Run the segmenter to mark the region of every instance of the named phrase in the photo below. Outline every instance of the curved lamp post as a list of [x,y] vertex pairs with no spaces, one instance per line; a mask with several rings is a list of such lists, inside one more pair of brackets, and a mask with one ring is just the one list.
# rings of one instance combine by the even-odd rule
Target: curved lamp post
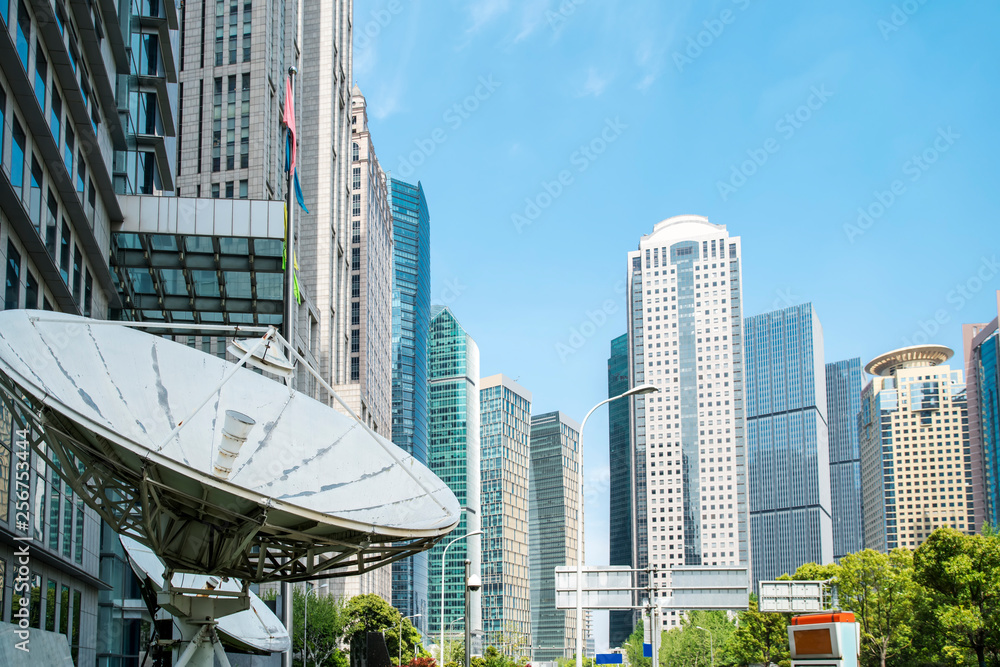
[[[482,535],[482,530],[477,530],[458,537],[450,541],[445,547],[442,553],[441,562],[441,585],[440,618],[440,667],[444,667],[444,650],[445,652],[444,638],[445,634],[444,629],[444,595],[445,573],[446,554],[451,545],[456,542],[474,535]],[[463,579],[463,586],[468,585]]]
[[649,384],[643,384],[632,388],[622,394],[603,400],[592,408],[586,415],[581,424],[579,438],[579,492],[577,526],[577,561],[576,584],[576,667],[583,667],[583,610],[582,591],[584,530],[583,517],[584,495],[583,456],[584,429],[589,418],[599,407],[621,398],[658,392],[660,388]]
[[402,617],[400,621],[400,628],[398,638],[398,661],[397,663],[398,667],[401,667],[401,657],[403,638],[402,640],[403,622],[404,620],[409,619],[420,617],[423,615],[419,613],[413,615]]

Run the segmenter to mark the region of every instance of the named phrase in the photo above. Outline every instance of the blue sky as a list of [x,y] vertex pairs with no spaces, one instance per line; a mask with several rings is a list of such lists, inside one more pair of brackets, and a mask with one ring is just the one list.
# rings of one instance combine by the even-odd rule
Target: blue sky
[[[561,409],[578,420],[605,395],[608,342],[625,331],[623,287],[627,254],[658,221],[683,212],[704,215],[743,238],[743,296],[747,315],[812,300],[824,327],[827,362],[858,355],[866,362],[879,353],[925,340],[949,345],[961,356],[961,322],[988,321],[996,316],[995,292],[1000,288],[997,163],[1000,134],[997,123],[1000,8],[991,3],[881,0],[797,3],[730,0],[695,2],[565,0],[355,0],[355,79],[368,99],[373,137],[383,168],[406,180],[423,182],[432,216],[432,299],[448,305],[480,345],[483,375],[504,372],[534,392],[534,412]],[[584,471],[593,490],[586,507],[588,563],[607,563],[607,443],[606,410],[587,424]],[[597,646],[607,641],[600,622]]]

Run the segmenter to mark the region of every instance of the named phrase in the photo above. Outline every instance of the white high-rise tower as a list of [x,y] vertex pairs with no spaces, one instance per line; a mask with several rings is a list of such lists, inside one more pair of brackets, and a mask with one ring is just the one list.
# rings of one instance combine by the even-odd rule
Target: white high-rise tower
[[[681,565],[749,565],[745,471],[743,391],[743,333],[740,238],[730,236],[724,226],[712,224],[705,217],[688,215],[672,217],[656,225],[652,233],[641,237],[639,248],[628,255],[629,353],[632,385],[653,384],[660,388],[660,393],[632,398],[633,479],[635,568],[658,565],[660,584],[669,583],[669,568]],[[675,614],[663,617],[665,627],[680,622]]]

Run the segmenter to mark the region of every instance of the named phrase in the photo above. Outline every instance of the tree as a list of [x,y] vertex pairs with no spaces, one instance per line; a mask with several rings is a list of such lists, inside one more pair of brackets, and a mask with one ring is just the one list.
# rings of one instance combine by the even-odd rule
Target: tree
[[1000,536],[988,529],[983,535],[966,535],[952,528],[944,527],[934,531],[916,551],[913,558],[915,581],[929,590],[931,613],[943,631],[945,643],[944,652],[953,659],[959,658],[968,648],[975,652],[979,667],[986,667],[986,656],[988,651],[995,654],[1000,643]]
[[[292,647],[296,665],[304,664],[303,657],[307,658],[305,664],[327,667],[347,667],[347,658],[339,648],[343,639],[346,617],[343,599],[334,596],[309,594],[308,599],[308,628],[306,624],[306,594],[304,590],[294,586],[293,591],[293,624]],[[277,590],[270,590],[263,595],[263,599],[272,600],[277,599]]]
[[643,621],[640,619],[636,625],[635,629],[623,645],[630,667],[651,667],[651,659],[643,657],[644,630]]
[[783,613],[760,613],[756,597],[752,596],[748,610],[739,614],[737,624],[727,648],[734,661],[739,665],[782,663],[788,664],[790,657],[787,630],[787,619]]
[[855,613],[861,630],[862,656],[866,664],[885,666],[889,658],[907,652],[911,636],[915,588],[913,582],[913,555],[909,550],[900,547],[887,555],[869,549],[846,556],[841,560],[838,581],[841,606]]
[[420,634],[412,625],[408,619],[403,619],[401,613],[376,594],[366,594],[353,597],[347,602],[346,609],[345,637],[353,651],[364,648],[367,632],[382,632],[386,640],[386,644],[390,657],[398,657],[400,650],[400,626],[402,622],[402,659],[405,664],[421,653]]

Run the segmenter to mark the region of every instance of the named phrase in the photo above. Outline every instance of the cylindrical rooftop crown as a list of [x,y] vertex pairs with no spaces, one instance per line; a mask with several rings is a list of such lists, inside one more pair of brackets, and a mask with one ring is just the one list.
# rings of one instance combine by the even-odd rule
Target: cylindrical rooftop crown
[[881,355],[872,360],[865,366],[865,370],[868,374],[886,377],[894,375],[896,371],[902,368],[931,367],[943,363],[953,356],[953,350],[944,345],[928,344],[901,348]]

